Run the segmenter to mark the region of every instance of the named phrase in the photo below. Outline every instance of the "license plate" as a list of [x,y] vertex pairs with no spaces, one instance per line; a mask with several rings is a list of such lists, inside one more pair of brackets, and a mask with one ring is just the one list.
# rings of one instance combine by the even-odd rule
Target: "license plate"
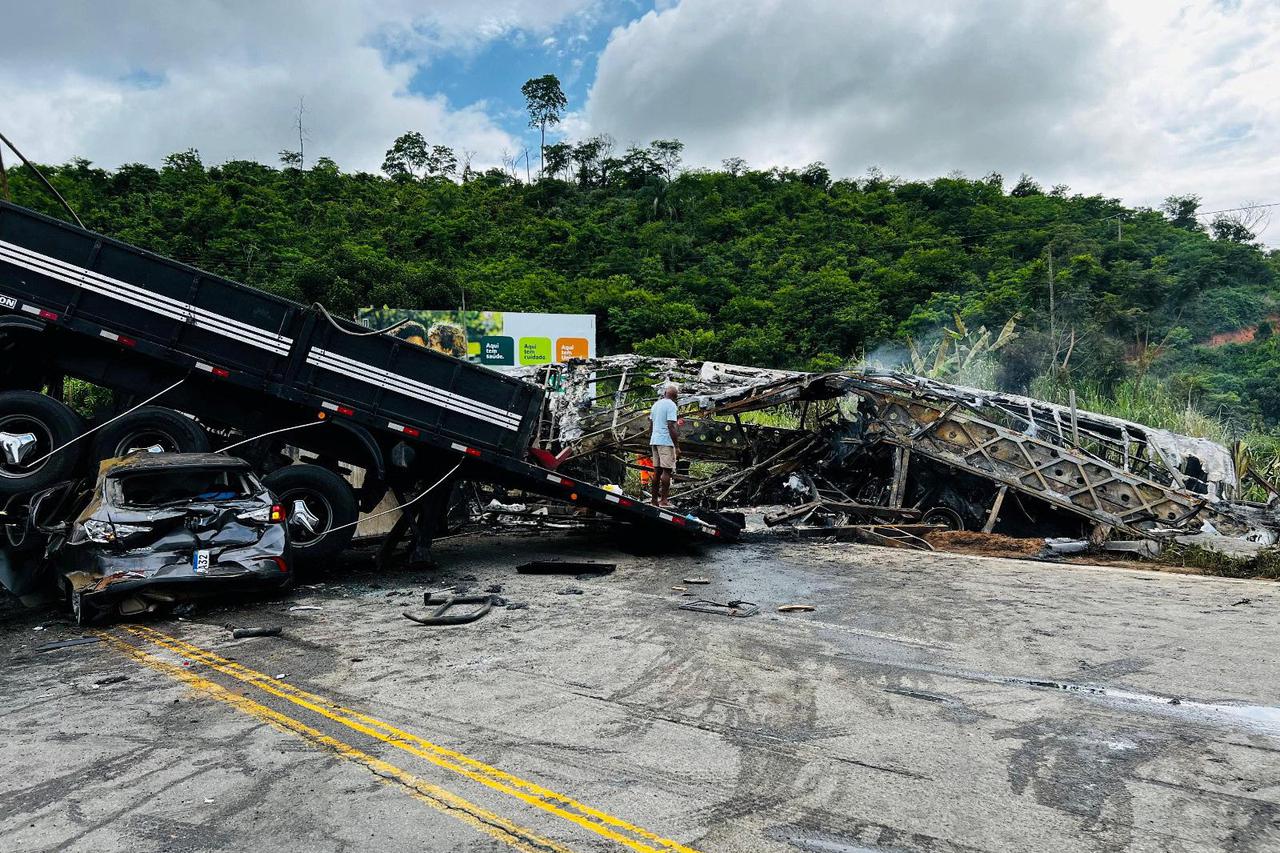
[[193,556],[193,565],[195,572],[200,573],[207,572],[210,566],[210,550],[197,550]]

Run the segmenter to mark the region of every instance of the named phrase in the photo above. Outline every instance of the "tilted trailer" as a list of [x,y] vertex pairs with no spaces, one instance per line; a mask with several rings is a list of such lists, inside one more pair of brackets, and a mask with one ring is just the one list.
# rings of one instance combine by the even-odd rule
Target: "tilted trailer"
[[[307,307],[11,204],[0,202],[0,508],[8,542],[24,534],[23,497],[86,472],[92,463],[139,449],[190,452],[217,450],[248,437],[261,437],[234,451],[267,472],[264,480],[306,525],[290,525],[296,554],[311,560],[332,556],[349,545],[358,511],[371,511],[390,490],[405,503],[442,478],[486,482],[539,494],[638,524],[686,536],[729,539],[738,533],[732,522],[661,509],[534,463],[528,454],[544,396],[540,387],[333,317],[318,306]],[[113,390],[119,411],[155,399],[86,436],[87,424],[59,398],[66,376]],[[405,514],[399,528],[416,536],[419,555],[429,543],[443,488]],[[342,474],[350,467],[364,470],[362,485],[355,490]]]

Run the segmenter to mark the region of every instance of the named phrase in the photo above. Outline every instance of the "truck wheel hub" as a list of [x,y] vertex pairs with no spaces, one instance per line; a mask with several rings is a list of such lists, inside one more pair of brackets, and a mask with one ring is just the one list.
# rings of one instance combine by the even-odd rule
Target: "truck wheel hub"
[[2,449],[5,461],[12,466],[18,466],[22,464],[36,446],[38,442],[37,436],[33,433],[16,433],[0,432],[0,445]]
[[302,529],[311,534],[315,534],[320,526],[321,519],[311,511],[303,499],[295,499],[289,514],[290,523],[296,527]]

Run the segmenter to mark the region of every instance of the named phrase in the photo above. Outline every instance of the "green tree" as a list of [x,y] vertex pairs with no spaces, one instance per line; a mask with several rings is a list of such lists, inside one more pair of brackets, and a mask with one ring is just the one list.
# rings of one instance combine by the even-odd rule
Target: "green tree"
[[684,145],[679,139],[672,139],[661,139],[652,141],[649,147],[649,154],[652,159],[661,169],[662,173],[669,183],[680,167]]
[[566,142],[558,142],[544,147],[543,151],[544,161],[544,167],[550,175],[555,176],[568,173],[573,161],[572,155],[573,146]]
[[417,177],[419,171],[424,171],[430,155],[430,147],[422,134],[416,131],[409,131],[396,138],[391,148],[387,150],[381,170],[391,178],[408,178]]
[[558,124],[567,105],[567,99],[562,90],[559,79],[553,73],[530,79],[522,86],[521,91],[525,98],[529,119],[529,126],[540,128],[540,177],[545,174],[546,162],[546,151],[545,132],[548,125],[554,126]]
[[1201,203],[1201,196],[1193,194],[1168,196],[1161,205],[1161,210],[1174,226],[1195,232],[1203,229],[1197,217],[1197,212]]
[[394,141],[393,145],[386,153],[381,170],[390,177],[401,179],[435,177],[450,177],[457,172],[457,158],[452,148],[442,145],[430,145],[420,132],[412,131],[403,134]]

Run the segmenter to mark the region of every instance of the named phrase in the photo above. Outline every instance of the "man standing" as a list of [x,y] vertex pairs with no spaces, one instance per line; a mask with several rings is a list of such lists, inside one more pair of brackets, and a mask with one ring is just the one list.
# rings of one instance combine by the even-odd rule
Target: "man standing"
[[651,409],[650,418],[652,424],[650,444],[654,470],[652,500],[653,505],[666,507],[671,505],[668,499],[671,481],[679,453],[678,444],[678,411],[675,401],[678,396],[678,387],[670,382],[663,386],[662,394]]

